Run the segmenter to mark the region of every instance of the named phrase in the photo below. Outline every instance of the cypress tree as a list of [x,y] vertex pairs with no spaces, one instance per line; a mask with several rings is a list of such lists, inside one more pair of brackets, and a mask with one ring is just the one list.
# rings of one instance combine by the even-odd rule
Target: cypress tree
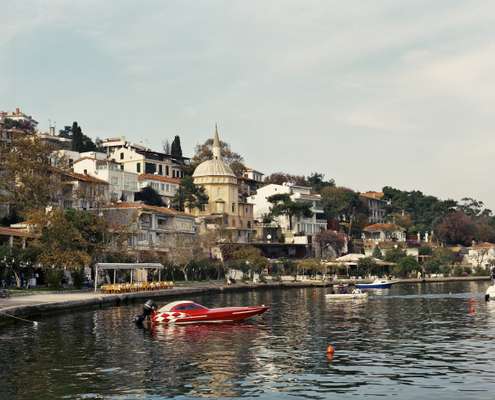
[[171,150],[170,154],[174,157],[177,158],[182,158],[182,151],[181,147],[180,138],[178,135],[176,135],[173,141],[171,146]]

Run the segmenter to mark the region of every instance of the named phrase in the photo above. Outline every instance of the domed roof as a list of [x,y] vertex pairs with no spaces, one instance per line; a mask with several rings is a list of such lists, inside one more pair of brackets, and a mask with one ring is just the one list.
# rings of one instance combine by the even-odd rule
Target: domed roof
[[219,159],[214,159],[212,160],[207,160],[198,165],[193,174],[193,178],[195,177],[212,176],[229,176],[236,177],[229,165],[226,164],[223,160]]
[[236,177],[232,170],[230,166],[224,162],[221,153],[221,147],[217,127],[215,127],[215,133],[212,147],[213,159],[205,161],[198,165],[193,174],[193,178],[209,176],[223,176]]

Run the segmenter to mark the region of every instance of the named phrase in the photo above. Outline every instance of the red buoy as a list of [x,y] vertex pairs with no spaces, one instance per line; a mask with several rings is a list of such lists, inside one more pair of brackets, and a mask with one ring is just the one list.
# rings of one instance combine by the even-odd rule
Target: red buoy
[[334,347],[332,345],[328,345],[327,350],[327,355],[333,355],[335,351]]

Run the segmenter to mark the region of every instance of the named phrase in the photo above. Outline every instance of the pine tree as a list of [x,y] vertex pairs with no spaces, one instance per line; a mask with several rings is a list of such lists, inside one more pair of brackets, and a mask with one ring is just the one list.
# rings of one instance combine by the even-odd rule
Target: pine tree
[[172,142],[170,154],[175,158],[182,158],[182,151],[181,147],[180,138],[177,134]]

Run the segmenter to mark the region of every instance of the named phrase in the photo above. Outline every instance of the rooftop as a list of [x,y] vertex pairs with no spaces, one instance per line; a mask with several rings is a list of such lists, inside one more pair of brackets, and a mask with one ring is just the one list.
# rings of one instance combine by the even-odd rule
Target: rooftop
[[150,174],[143,174],[138,176],[138,180],[140,181],[151,180],[176,184],[180,184],[180,179],[167,177],[165,176]]
[[389,223],[377,223],[379,224],[375,224],[367,226],[362,230],[368,232],[389,231],[396,231],[401,230],[399,231],[404,231],[406,230],[398,225]]
[[116,203],[109,206],[104,207],[104,209],[138,209],[155,212],[169,215],[190,217],[194,218],[194,216],[190,214],[172,209],[164,207],[154,206],[147,205],[143,203],[127,203],[121,202],[123,203]]

